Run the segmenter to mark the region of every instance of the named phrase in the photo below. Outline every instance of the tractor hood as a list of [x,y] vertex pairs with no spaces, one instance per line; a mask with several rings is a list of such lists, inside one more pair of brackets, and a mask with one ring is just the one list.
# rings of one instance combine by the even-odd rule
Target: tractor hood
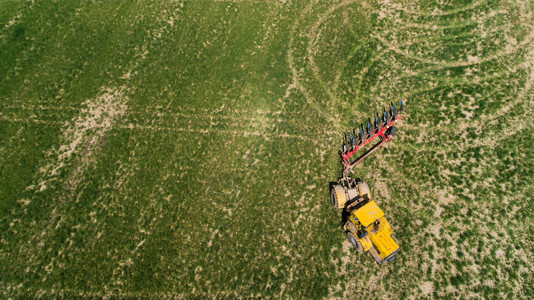
[[378,251],[379,256],[383,259],[385,259],[399,249],[399,246],[391,236],[391,233],[387,230],[381,230],[371,237],[372,244],[373,243]]
[[359,222],[365,227],[369,226],[369,225],[378,220],[384,216],[384,212],[379,208],[375,201],[370,201],[353,213]]

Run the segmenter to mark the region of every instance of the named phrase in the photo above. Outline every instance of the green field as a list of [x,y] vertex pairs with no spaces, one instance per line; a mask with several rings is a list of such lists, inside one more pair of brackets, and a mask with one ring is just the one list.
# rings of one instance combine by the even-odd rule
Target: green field
[[[165,297],[326,298],[357,299],[441,297],[446,298],[534,298],[534,86],[534,2],[485,0],[403,1],[190,0],[182,1],[5,1],[0,1],[0,297]],[[351,247],[343,231],[340,212],[330,208],[329,183],[342,175],[339,154],[343,134],[393,101],[405,100],[407,109],[394,142],[387,144],[354,171],[369,183],[373,196],[387,215],[402,249],[395,262],[380,265]]]

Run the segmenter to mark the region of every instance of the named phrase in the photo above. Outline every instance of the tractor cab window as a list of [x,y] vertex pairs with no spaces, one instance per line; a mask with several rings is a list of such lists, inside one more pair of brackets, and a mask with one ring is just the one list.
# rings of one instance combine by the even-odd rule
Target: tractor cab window
[[373,232],[377,232],[379,230],[381,222],[380,224],[380,220],[378,220],[374,222],[371,226],[372,227],[371,230]]

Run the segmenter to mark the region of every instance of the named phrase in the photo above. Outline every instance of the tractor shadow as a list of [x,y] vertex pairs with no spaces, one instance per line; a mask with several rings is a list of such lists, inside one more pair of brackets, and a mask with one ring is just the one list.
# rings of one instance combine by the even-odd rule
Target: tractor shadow
[[344,224],[345,225],[348,220],[349,222],[350,213],[348,212],[344,209],[342,210],[341,219],[341,224],[340,224],[342,228],[344,228]]
[[[343,229],[344,227],[344,226],[349,219],[351,213],[346,210],[346,208],[349,204],[350,206],[350,202],[347,202],[342,210],[341,215],[340,225]],[[331,191],[332,187],[340,183],[336,182],[329,182],[329,191]],[[355,180],[357,181],[361,181],[360,177]],[[331,204],[332,206],[332,203]]]

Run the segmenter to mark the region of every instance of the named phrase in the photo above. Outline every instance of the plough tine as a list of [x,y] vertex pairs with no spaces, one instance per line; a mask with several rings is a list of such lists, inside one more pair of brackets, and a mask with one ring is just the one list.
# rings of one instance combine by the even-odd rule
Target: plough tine
[[378,123],[378,126],[379,130],[382,129],[382,122],[380,116],[379,118],[379,113],[376,113],[376,119]]
[[375,128],[374,132],[375,134],[380,130],[379,127],[380,126],[379,123],[379,118],[377,118],[379,117],[375,118],[374,127]]

